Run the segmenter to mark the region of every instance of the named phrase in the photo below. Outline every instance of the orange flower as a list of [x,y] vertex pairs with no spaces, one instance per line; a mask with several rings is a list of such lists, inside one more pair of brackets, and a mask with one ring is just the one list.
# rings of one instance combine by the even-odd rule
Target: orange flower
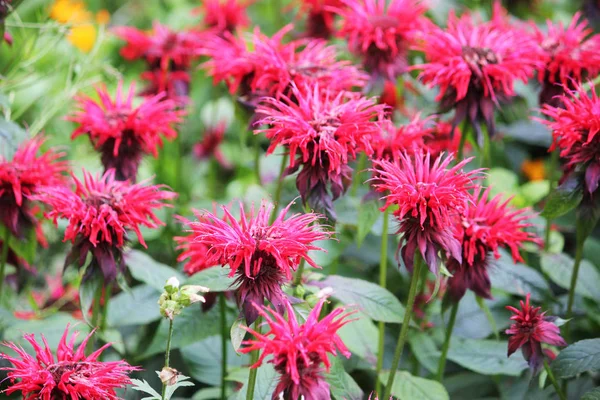
[[544,163],[542,159],[536,160],[525,160],[520,168],[529,181],[539,181],[544,180],[546,176]]

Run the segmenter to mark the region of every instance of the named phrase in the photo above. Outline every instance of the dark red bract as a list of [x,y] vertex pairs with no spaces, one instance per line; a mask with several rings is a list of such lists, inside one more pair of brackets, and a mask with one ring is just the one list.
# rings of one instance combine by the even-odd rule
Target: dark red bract
[[561,337],[559,328],[553,322],[556,318],[545,316],[545,312],[540,313],[541,307],[532,307],[530,304],[530,294],[527,294],[525,302],[520,301],[520,309],[510,306],[505,307],[514,314],[509,318],[514,322],[506,332],[506,334],[510,335],[508,347],[508,356],[521,348],[525,359],[527,360],[531,369],[536,373],[542,367],[544,354],[541,347],[541,343],[544,343],[556,346],[567,346],[566,341]]
[[296,319],[295,312],[290,303],[286,302],[288,321],[283,316],[265,307],[254,305],[270,329],[265,333],[259,333],[252,329],[245,329],[256,338],[244,342],[240,352],[247,353],[256,350],[261,350],[259,361],[250,368],[258,368],[264,361],[266,357],[273,356],[268,362],[272,363],[280,376],[279,382],[272,395],[272,399],[279,399],[281,393],[285,399],[298,399],[303,396],[306,400],[327,400],[331,398],[329,386],[324,377],[322,372],[329,371],[330,365],[328,353],[336,356],[338,351],[346,357],[350,357],[350,353],[336,332],[343,326],[349,322],[348,317],[351,313],[346,313],[343,308],[337,308],[319,321],[325,299],[321,299],[310,313],[304,324],[300,325]]

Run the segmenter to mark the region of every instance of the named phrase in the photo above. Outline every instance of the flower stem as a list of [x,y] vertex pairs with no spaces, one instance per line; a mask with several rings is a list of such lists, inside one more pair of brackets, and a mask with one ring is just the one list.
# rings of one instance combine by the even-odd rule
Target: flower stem
[[11,235],[9,229],[5,227],[4,230],[4,235],[3,240],[2,251],[0,261],[0,301],[2,298],[5,278],[5,273],[6,265],[8,257],[9,247]]
[[[256,382],[257,373],[258,369],[256,368],[251,368],[249,377],[247,393],[246,394],[246,400],[253,400]],[[254,350],[251,355],[251,366],[255,364],[259,360],[260,350]],[[254,329],[257,333],[261,334],[261,328],[260,326],[262,322],[262,317],[259,316],[256,320],[254,324]]]
[[[171,343],[172,339],[173,331],[173,326],[174,322],[173,319],[169,318],[169,330],[168,334],[167,345],[165,355],[165,368],[169,368],[170,360]],[[167,382],[163,382],[162,391],[162,400],[165,400],[166,396]]]
[[107,315],[108,307],[112,290],[112,286],[110,283],[105,287],[104,298],[104,304],[102,304],[100,311],[99,321],[98,323],[100,331],[105,331],[107,327]]
[[496,340],[499,341],[500,337],[495,320],[489,308],[482,297],[476,296],[476,300],[478,304],[481,309],[485,314],[488,321],[493,332]]
[[442,382],[444,375],[445,368],[447,355],[449,349],[451,338],[453,331],[459,306],[459,302],[455,302],[451,309],[450,317],[448,323],[446,327],[446,334],[445,339],[443,344],[441,356],[439,360],[438,369],[436,379],[440,382]]
[[302,281],[302,276],[304,268],[305,262],[305,261],[306,260],[302,259],[295,274],[293,282],[293,287],[296,287],[300,285]]
[[222,358],[221,363],[221,400],[226,400],[226,387],[227,365],[227,349],[228,333],[226,315],[226,300],[224,292],[219,293],[220,316],[221,328],[221,332],[222,336],[221,341]]
[[[549,184],[549,193],[552,191],[557,182],[555,178],[556,176],[555,170],[557,169],[559,157],[559,150],[554,150],[551,154],[550,161]],[[550,242],[551,226],[552,219],[550,217],[546,217],[546,227],[544,243],[544,250],[548,252]]]
[[359,156],[357,165],[356,170],[354,175],[351,189],[350,193],[353,197],[357,195],[358,188],[361,184],[361,172],[365,169],[367,162],[367,156],[365,153],[361,153]]
[[544,359],[544,367],[552,384],[553,385],[556,392],[560,399],[561,400],[567,400],[566,396],[565,395],[560,388],[560,387],[546,359]]
[[284,175],[287,165],[288,158],[288,154],[285,152],[281,161],[281,165],[279,174],[273,202],[274,207],[270,218],[269,224],[272,224],[275,220],[277,216],[282,192],[284,179]]
[[[388,235],[389,213],[389,208],[386,208],[383,214],[383,221],[382,238],[380,252],[379,277],[379,283],[382,288],[386,288],[387,272],[387,267]],[[376,393],[380,393],[381,383],[379,379],[379,375],[383,367],[383,363],[385,347],[385,322],[380,321],[378,325],[379,331],[378,352],[378,356],[376,370]]]
[[[569,292],[567,309],[566,318],[568,320],[572,318],[572,311],[574,302],[575,292],[580,265],[583,257],[583,250],[584,238],[578,237],[574,264],[571,279]],[[571,329],[567,328],[565,335],[565,339],[570,343],[570,333]]]
[[460,138],[458,151],[457,158],[457,162],[459,162],[463,159],[464,155],[464,149],[469,131],[469,122],[467,118],[465,118],[462,125],[461,130],[461,136]]
[[389,376],[382,399],[389,399],[394,381],[395,377],[395,373],[399,365],[405,343],[406,343],[411,318],[413,311],[417,290],[418,282],[420,277],[421,271],[420,272],[422,261],[418,250],[415,255],[414,269],[413,270],[405,312],[405,314],[394,355]]
[[262,185],[261,179],[260,162],[261,150],[260,141],[258,137],[255,137],[254,146],[254,169],[256,179],[259,186]]

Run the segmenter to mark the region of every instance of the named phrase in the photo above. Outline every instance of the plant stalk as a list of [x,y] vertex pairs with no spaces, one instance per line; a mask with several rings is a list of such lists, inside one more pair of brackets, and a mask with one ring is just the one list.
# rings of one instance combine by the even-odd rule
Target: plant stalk
[[[256,383],[257,374],[258,368],[251,368],[249,377],[247,393],[246,394],[246,400],[253,400]],[[260,350],[254,350],[251,355],[251,366],[255,364],[259,360]],[[260,315],[256,320],[254,324],[254,329],[257,333],[261,334],[261,328],[260,326],[262,322],[262,318]]]
[[[556,178],[555,180],[556,175],[555,171],[558,165],[559,157],[559,150],[555,150],[551,152],[550,164],[549,181],[549,194],[553,190],[557,182]],[[544,243],[544,250],[548,251],[550,243],[551,225],[552,220],[550,217],[546,217],[546,227]]]
[[[388,238],[389,208],[386,208],[383,214],[383,223],[382,238],[380,252],[379,277],[379,283],[382,288],[386,288],[387,272],[387,266]],[[384,354],[385,348],[385,323],[381,321],[378,324],[379,331],[378,352],[378,356],[376,370],[376,393],[380,393],[381,385],[379,375],[383,367]]]
[[227,365],[227,344],[229,333],[228,334],[226,315],[226,302],[225,293],[221,292],[219,295],[220,315],[221,329],[221,336],[222,334],[221,343],[222,356],[221,365],[221,400],[226,400],[226,387]]
[[388,379],[382,399],[389,399],[394,381],[396,371],[398,368],[403,351],[403,349],[407,339],[408,332],[417,292],[417,287],[421,272],[420,271],[422,262],[421,257],[417,250],[415,257],[414,267],[411,280],[404,318],[394,355]]
[[497,326],[490,309],[489,308],[482,297],[478,296],[476,296],[476,300],[479,306],[483,312],[484,312],[492,330],[497,341],[500,341],[500,335],[498,331]]
[[[580,238],[578,234],[576,251],[574,264],[571,279],[569,292],[567,309],[566,318],[568,320],[572,318],[572,312],[574,301],[578,275],[580,267],[581,262],[583,257],[583,250],[584,238]],[[570,333],[571,329],[567,328],[565,335],[565,339],[570,343]]]
[[0,301],[2,298],[4,285],[6,265],[8,257],[9,248],[11,235],[9,229],[5,226],[3,240],[2,251],[0,261]]
[[554,387],[555,390],[560,399],[561,400],[567,400],[566,396],[560,388],[560,387],[546,359],[544,359],[544,367],[551,382]]
[[468,119],[465,118],[462,125],[461,130],[461,137],[459,142],[459,146],[456,161],[459,162],[463,159],[464,155],[464,149],[469,131],[469,123]]
[[365,153],[361,153],[359,156],[357,165],[353,180],[352,185],[350,192],[351,196],[356,196],[358,191],[358,187],[362,184],[361,179],[361,172],[365,169],[367,162],[367,156]]
[[282,190],[283,190],[284,175],[287,165],[288,158],[289,154],[285,153],[281,161],[281,165],[280,169],[276,188],[274,198],[273,205],[274,205],[272,213],[270,217],[269,224],[272,224],[275,220],[278,214],[279,206],[281,199]]
[[448,323],[446,327],[446,334],[445,339],[443,344],[441,356],[439,360],[438,369],[436,379],[440,382],[442,382],[444,375],[445,368],[447,356],[454,327],[456,320],[457,314],[459,307],[459,302],[455,302],[451,309],[450,317]]
[[[169,330],[165,355],[165,368],[169,368],[170,360],[171,344],[173,332],[173,326],[174,322],[173,319],[169,319]],[[163,382],[162,391],[162,400],[165,400],[166,396],[167,382]]]

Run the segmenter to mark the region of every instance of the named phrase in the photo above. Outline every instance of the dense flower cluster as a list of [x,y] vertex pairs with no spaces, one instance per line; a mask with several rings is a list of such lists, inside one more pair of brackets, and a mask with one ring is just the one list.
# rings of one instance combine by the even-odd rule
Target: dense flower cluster
[[470,14],[466,13],[459,18],[451,11],[446,30],[433,25],[427,29],[415,48],[425,53],[425,63],[411,67],[421,71],[419,78],[430,87],[437,86],[440,90],[437,98],[441,112],[455,111],[453,126],[460,124],[466,118],[481,138],[481,122],[485,124],[490,135],[494,135],[495,125],[494,110],[502,102],[514,96],[514,82],[518,79],[526,82],[534,73],[536,69],[543,67],[541,51],[534,39],[520,28],[510,26],[500,14],[496,6],[494,18],[488,22],[475,22]]
[[259,333],[252,329],[246,328],[256,339],[244,341],[245,347],[241,348],[241,352],[246,353],[256,350],[262,350],[259,360],[251,367],[256,368],[260,366],[268,356],[274,356],[269,362],[273,364],[280,376],[278,384],[271,399],[278,399],[282,393],[284,399],[298,399],[302,397],[308,400],[322,400],[330,398],[329,384],[324,379],[323,372],[331,367],[328,357],[328,353],[336,356],[338,351],[346,357],[350,357],[350,353],[336,332],[349,321],[348,316],[352,313],[346,313],[343,308],[336,308],[325,317],[319,320],[325,299],[321,299],[311,311],[303,325],[299,325],[294,310],[288,301],[286,304],[288,318],[287,322],[283,317],[283,312],[278,313],[254,303],[255,307],[264,319],[270,330],[265,333]]
[[77,98],[79,108],[69,119],[79,125],[73,133],[72,138],[82,135],[88,135],[93,145],[101,154],[101,160],[106,171],[114,168],[116,179],[136,182],[137,172],[142,156],[148,153],[156,157],[158,153],[158,149],[162,144],[162,135],[168,139],[174,139],[177,135],[173,125],[180,122],[183,111],[175,110],[176,104],[162,93],[143,100],[137,107],[133,105],[135,85],[132,84],[126,94],[122,92],[122,82],[119,82],[114,101],[109,95],[105,88],[96,88],[99,103],[87,96],[82,96]]
[[140,227],[156,228],[163,224],[154,214],[154,210],[167,206],[166,201],[174,198],[177,194],[164,190],[164,186],[146,186],[144,181],[138,184],[115,180],[115,170],[109,170],[104,175],[95,177],[84,171],[83,183],[74,176],[75,191],[66,186],[48,187],[33,197],[48,204],[51,209],[46,215],[57,223],[58,219],[65,219],[69,221],[65,233],[64,240],[73,242],[73,246],[65,264],[75,263],[80,267],[85,266],[87,253],[92,252],[93,258],[92,265],[87,268],[86,277],[101,273],[106,281],[113,281],[124,266],[122,251],[126,241],[128,229],[136,233],[139,243],[146,246]]
[[203,15],[203,26],[211,31],[215,29],[218,33],[227,32],[233,32],[238,28],[243,28],[248,26],[250,22],[246,14],[245,10],[254,0],[204,0],[202,5],[197,11]]
[[530,305],[530,294],[527,294],[525,302],[520,301],[520,309],[510,306],[505,307],[514,314],[509,318],[514,322],[506,332],[506,334],[510,335],[508,347],[508,356],[521,348],[524,356],[534,373],[540,369],[543,363],[544,353],[540,344],[544,343],[556,346],[566,346],[567,344],[560,334],[559,328],[553,322],[557,318],[546,316],[544,311],[540,313],[541,307],[534,307]]
[[377,175],[374,186],[378,192],[384,192],[385,208],[398,206],[394,214],[400,222],[399,231],[403,238],[399,249],[403,262],[410,271],[413,267],[415,252],[418,250],[431,271],[437,276],[441,259],[439,255],[451,257],[462,262],[462,254],[461,243],[456,238],[457,218],[466,211],[470,199],[468,190],[475,186],[474,182],[478,177],[479,169],[463,173],[462,169],[471,159],[463,160],[453,166],[449,166],[453,158],[440,156],[432,162],[430,154],[420,151],[411,156],[406,153],[401,153],[395,161],[379,160],[374,161],[374,171]]
[[482,192],[481,188],[477,188],[471,202],[467,203],[467,208],[460,218],[460,222],[457,226],[456,237],[462,245],[462,262],[453,258],[448,261],[448,269],[454,276],[448,280],[448,293],[454,301],[460,301],[468,288],[483,298],[491,298],[490,290],[491,285],[488,273],[489,262],[492,255],[496,258],[500,258],[499,248],[509,248],[515,263],[524,261],[518,252],[524,242],[531,242],[541,244],[541,240],[533,233],[525,230],[533,224],[528,221],[532,216],[527,214],[528,209],[514,209],[509,206],[510,199],[503,200],[501,195],[490,198],[490,188]]
[[306,14],[305,29],[305,36],[318,39],[329,39],[335,31],[335,14],[334,10],[343,6],[342,0],[301,0],[301,13]]
[[313,243],[327,238],[329,234],[317,223],[319,216],[313,213],[297,214],[285,218],[293,202],[283,209],[272,223],[268,223],[274,206],[264,201],[256,212],[253,207],[247,215],[240,203],[240,220],[236,219],[226,207],[221,207],[225,216],[221,217],[207,211],[196,214],[198,221],[191,223],[193,234],[189,237],[190,243],[187,248],[193,249],[200,245],[207,247],[204,265],[229,265],[231,269],[230,276],[236,276],[238,302],[249,326],[257,317],[258,312],[252,303],[263,304],[265,299],[272,303],[279,312],[284,313],[286,300],[281,286],[291,280],[292,274],[303,259],[310,266],[318,268],[307,252],[321,249]]
[[18,355],[12,356],[0,353],[0,357],[11,363],[12,367],[4,367],[0,369],[7,372],[11,384],[5,392],[8,396],[16,392],[20,392],[25,400],[84,399],[95,399],[118,400],[116,389],[125,387],[131,383],[128,374],[139,369],[122,360],[106,362],[99,361],[99,357],[110,345],[109,343],[87,356],[85,354],[86,345],[94,332],[90,333],[75,350],[75,342],[78,332],[74,333],[67,342],[69,327],[67,327],[61,338],[55,356],[51,350],[42,334],[43,349],[32,334],[27,334],[23,337],[30,343],[35,352],[35,358],[20,346],[13,343],[3,344]]
[[397,127],[389,120],[385,120],[381,122],[380,127],[375,133],[369,142],[373,150],[372,158],[378,160],[384,159],[387,160],[394,160],[402,154],[418,151],[425,147],[425,140],[432,136],[433,128],[428,119],[424,119],[417,115],[407,124]]
[[292,87],[292,97],[284,96],[280,99],[266,98],[256,111],[264,118],[258,122],[269,127],[256,132],[264,132],[271,143],[267,153],[272,153],[279,145],[289,149],[290,163],[287,173],[291,173],[301,168],[296,181],[303,202],[335,219],[333,203],[347,188],[351,181],[351,169],[348,162],[356,158],[357,153],[362,147],[372,152],[370,141],[380,128],[375,120],[381,117],[384,107],[376,104],[374,100],[356,96],[347,92],[333,92],[321,90],[316,84],[312,89],[308,88],[301,90],[297,86]]
[[51,149],[42,154],[38,154],[44,142],[41,136],[22,142],[10,160],[3,158],[0,154],[0,223],[6,227],[14,236],[23,240],[32,228],[36,230],[38,240],[43,244],[46,243],[41,228],[35,215],[36,208],[30,202],[32,196],[36,194],[42,186],[52,186],[61,185],[64,181],[64,174],[68,169],[68,162],[60,160],[65,154]]
[[423,0],[340,0],[345,7],[337,9],[342,18],[342,26],[338,34],[348,39],[348,45],[351,51],[361,56],[365,67],[374,77],[381,77],[392,81],[408,68],[407,57],[408,50],[415,36],[424,26],[423,14],[428,10]]

